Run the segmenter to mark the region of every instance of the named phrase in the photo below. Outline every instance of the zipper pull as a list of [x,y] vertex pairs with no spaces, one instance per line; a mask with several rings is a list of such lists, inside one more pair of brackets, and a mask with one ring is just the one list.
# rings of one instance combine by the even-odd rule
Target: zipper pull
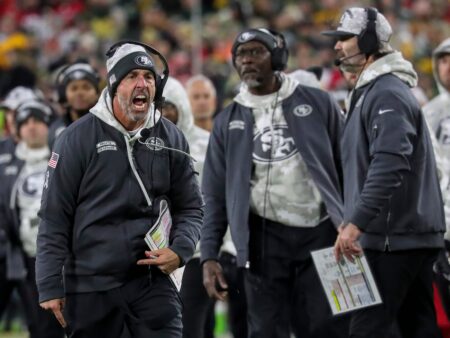
[[373,141],[374,140],[377,138],[378,134],[378,126],[379,125],[375,124],[372,130]]
[[387,235],[386,234],[385,243],[385,251],[390,251],[389,239]]

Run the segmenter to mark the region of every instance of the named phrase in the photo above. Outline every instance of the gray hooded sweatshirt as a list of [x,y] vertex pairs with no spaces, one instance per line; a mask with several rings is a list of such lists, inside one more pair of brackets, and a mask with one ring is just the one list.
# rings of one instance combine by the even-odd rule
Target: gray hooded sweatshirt
[[430,128],[437,141],[434,145],[437,157],[441,182],[441,187],[443,194],[445,215],[447,227],[447,231],[445,235],[446,239],[450,241],[450,186],[449,182],[450,170],[450,91],[442,83],[438,73],[437,60],[438,56],[446,53],[450,53],[450,38],[446,38],[433,52],[432,60],[433,70],[433,74],[438,88],[439,94],[423,107],[424,114]]
[[426,116],[430,126],[436,135],[440,144],[447,150],[447,158],[450,158],[450,93],[449,89],[444,87],[438,74],[437,63],[437,56],[446,53],[450,53],[450,38],[446,38],[433,52],[432,62],[433,68],[433,73],[439,92],[439,94],[423,107],[424,113]]

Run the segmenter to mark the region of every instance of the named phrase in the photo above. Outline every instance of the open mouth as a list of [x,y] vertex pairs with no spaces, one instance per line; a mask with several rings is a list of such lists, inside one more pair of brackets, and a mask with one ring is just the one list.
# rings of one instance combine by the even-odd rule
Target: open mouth
[[146,95],[140,94],[134,97],[132,101],[133,104],[137,110],[144,110],[148,102],[148,99]]

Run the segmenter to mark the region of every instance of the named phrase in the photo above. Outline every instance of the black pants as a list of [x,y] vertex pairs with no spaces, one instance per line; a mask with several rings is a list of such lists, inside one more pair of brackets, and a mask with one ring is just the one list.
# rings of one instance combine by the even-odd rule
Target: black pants
[[387,337],[396,320],[400,332],[403,338],[432,338],[441,337],[437,325],[433,299],[433,292],[432,285],[433,277],[432,266],[437,257],[438,250],[432,249],[420,249],[390,252],[380,252],[366,249],[365,253],[381,295],[384,304],[357,311],[351,317],[350,338],[374,338]]
[[[261,218],[252,215],[250,221],[250,269],[246,271],[246,289],[248,309],[249,337],[254,338],[290,338],[290,321],[301,323],[309,337],[333,338],[338,337],[346,337],[348,330],[348,316],[333,317],[318,276],[313,264],[310,252],[319,249],[333,245],[336,238],[337,232],[329,220],[313,228],[306,228],[288,227],[265,219],[265,225]],[[305,307],[296,312],[290,313],[292,304]]]
[[244,273],[244,269],[237,267],[236,257],[226,253],[222,253],[219,260],[223,270],[228,286],[228,315],[230,330],[234,338],[247,338],[248,334],[247,323],[247,306],[245,292]]
[[[182,322],[183,320],[183,338],[212,338],[213,336],[212,330],[214,325],[208,324],[208,320],[209,314],[214,312],[214,300],[209,298],[203,285],[202,280],[202,267],[199,258],[192,258],[186,265],[183,276],[183,280],[180,294],[182,299],[183,305]],[[212,316],[209,320],[215,320]]]
[[100,337],[117,338],[124,336],[130,336],[134,338],[181,338],[182,327],[181,318],[181,303],[178,293],[167,277],[156,268],[151,268],[151,274],[133,279],[122,286],[111,290],[100,292],[66,294],[66,307],[64,312],[69,328],[71,338],[96,338]]
[[[183,338],[213,338],[214,322],[214,309],[215,301],[209,298],[203,285],[202,276],[202,267],[198,258],[193,258],[187,264],[184,272],[181,293],[183,304]],[[247,325],[246,318],[247,312],[242,269],[238,269],[236,265],[235,257],[227,253],[222,253],[220,257],[220,261],[229,289],[228,293],[229,319],[230,330],[234,338],[247,338]]]
[[446,248],[441,250],[438,255],[438,259],[434,265],[434,281],[438,291],[442,305],[444,309],[446,315],[450,320],[450,265],[447,257],[450,247],[450,242],[446,241]]
[[28,273],[26,279],[18,281],[11,281],[6,279],[6,261],[0,261],[0,319],[8,303],[12,292],[16,289],[20,297],[26,318],[27,327],[31,338],[60,338],[64,337],[64,331],[54,316],[49,312],[44,310],[39,306],[38,299],[38,294],[35,279],[35,258],[27,257],[25,262]]
[[36,283],[35,267],[36,257],[26,257],[26,264],[28,272],[26,281],[27,285],[27,291],[30,295],[30,302],[29,306],[32,308],[27,311],[32,311],[34,318],[34,324],[37,328],[32,328],[32,332],[36,332],[36,335],[31,334],[30,337],[49,338],[64,338],[64,330],[52,313],[41,308],[38,300],[39,298]]
[[13,293],[15,289],[16,290],[20,298],[24,310],[26,323],[31,335],[31,333],[36,336],[36,327],[35,315],[33,314],[32,307],[33,303],[32,299],[32,295],[29,289],[25,280],[11,280],[7,279],[6,272],[6,260],[2,259],[0,262],[0,319],[1,319],[9,303]]

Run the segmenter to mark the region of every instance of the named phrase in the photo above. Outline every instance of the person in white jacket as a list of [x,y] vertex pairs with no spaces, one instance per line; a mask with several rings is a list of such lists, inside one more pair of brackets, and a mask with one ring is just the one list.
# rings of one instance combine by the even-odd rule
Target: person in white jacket
[[439,93],[439,94],[427,103],[423,108],[424,114],[430,128],[437,140],[438,145],[436,150],[440,157],[441,163],[441,169],[444,171],[441,176],[441,187],[443,191],[443,197],[445,205],[445,211],[447,230],[445,237],[448,242],[450,239],[450,185],[448,181],[448,176],[450,173],[450,38],[446,38],[433,52],[432,57],[433,73]]
[[[169,77],[164,90],[164,94],[165,100],[162,111],[163,115],[177,126],[184,134],[189,144],[191,155],[195,159],[194,164],[195,169],[198,173],[200,183],[210,133],[207,131],[195,125],[190,102],[186,91],[182,84],[173,77]],[[202,277],[199,257],[200,255],[198,244],[194,256],[186,265],[180,294],[184,304],[182,316],[183,326],[183,337],[186,338],[193,334],[198,337],[203,338],[205,326],[209,313],[213,308],[213,304],[208,298],[202,284]]]
[[169,77],[164,90],[165,102],[163,109],[163,116],[169,119],[183,132],[189,144],[191,156],[195,159],[194,164],[195,169],[199,174],[199,181],[201,182],[203,166],[209,139],[209,132],[195,125],[190,103],[186,91],[181,83],[173,77]]
[[441,253],[434,267],[435,275],[435,282],[440,295],[441,301],[447,316],[450,316],[450,293],[448,288],[448,284],[450,279],[450,266],[449,262],[450,242],[450,186],[449,182],[450,168],[450,38],[446,38],[433,52],[432,57],[433,73],[439,93],[423,107],[424,114],[426,118],[433,137],[433,144],[437,161],[441,187],[444,203],[445,218],[446,222],[445,244],[446,248]]
[[[214,321],[213,321],[215,301],[209,298],[203,286],[202,279],[202,268],[200,264],[200,257],[199,244],[193,258],[186,265],[181,290],[181,296],[184,305],[183,314],[183,338],[202,338],[213,337]],[[164,91],[165,102],[162,110],[163,116],[173,122],[184,134],[189,144],[191,155],[195,160],[194,165],[195,169],[199,174],[199,182],[202,178],[203,168],[210,132],[194,124],[194,115],[187,91],[179,81],[169,76]],[[247,337],[246,316],[246,304],[243,292],[243,281],[237,270],[235,259],[236,251],[228,232],[221,250],[221,259],[230,284],[229,299],[229,314],[231,330],[235,338]]]

